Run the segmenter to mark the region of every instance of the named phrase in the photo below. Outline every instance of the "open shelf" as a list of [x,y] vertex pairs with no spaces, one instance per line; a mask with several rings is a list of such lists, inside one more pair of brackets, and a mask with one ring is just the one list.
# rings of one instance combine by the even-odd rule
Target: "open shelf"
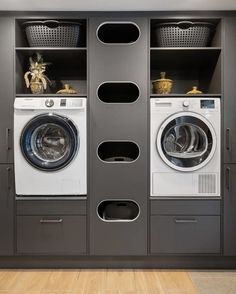
[[127,222],[134,221],[138,216],[140,212],[139,206],[138,206],[136,202],[129,200],[104,200],[98,205],[97,212],[98,216],[104,221],[111,222],[121,222],[119,221]]
[[192,89],[193,86],[197,86],[204,94],[217,94],[221,93],[221,48],[217,47],[206,48],[151,48],[150,55],[151,83],[150,85],[152,94],[152,82],[155,80],[160,78],[160,72],[166,72],[166,77],[173,80],[173,85],[172,94],[185,94]]
[[[52,87],[48,87],[44,94],[56,94],[57,91],[62,88],[65,83],[69,84],[77,91],[79,96],[86,95],[87,91],[87,50],[83,48],[49,48],[16,48],[15,56],[16,76],[16,95],[23,95],[27,94],[35,96],[34,94],[31,94],[30,90],[26,88],[24,78],[24,73],[28,71],[29,67],[29,57],[33,56],[37,52],[43,56],[44,62],[48,62],[51,64],[47,66],[46,74],[52,82]],[[76,94],[71,96],[78,95]]]

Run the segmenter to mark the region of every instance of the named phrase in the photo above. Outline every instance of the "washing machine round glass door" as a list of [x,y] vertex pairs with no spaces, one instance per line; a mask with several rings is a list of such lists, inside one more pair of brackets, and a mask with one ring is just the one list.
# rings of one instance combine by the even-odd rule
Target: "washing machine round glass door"
[[46,171],[55,171],[63,168],[69,164],[72,161],[79,149],[79,136],[77,128],[71,120],[66,117],[60,115],[48,113],[49,114],[43,114],[35,117],[27,123],[22,132],[20,142],[22,154],[28,162],[28,163],[38,169]]
[[161,157],[165,163],[174,169],[181,171],[191,171],[199,169],[208,163],[213,156],[216,148],[216,136],[213,128],[209,121],[202,116],[195,113],[187,112],[178,113],[168,118],[161,126],[157,135],[157,148]]

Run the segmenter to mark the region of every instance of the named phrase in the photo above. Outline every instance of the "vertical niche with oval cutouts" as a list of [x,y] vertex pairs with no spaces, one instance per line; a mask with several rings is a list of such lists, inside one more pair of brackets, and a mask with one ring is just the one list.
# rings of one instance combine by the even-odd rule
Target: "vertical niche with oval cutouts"
[[123,81],[108,81],[103,83],[98,87],[97,91],[97,95],[100,100],[105,103],[132,103],[136,101],[139,98],[140,94],[140,90],[137,84],[133,82]]
[[121,22],[111,21],[109,22],[105,22],[100,25],[97,30],[97,37],[99,41],[105,44],[131,44],[136,42],[139,38],[141,33],[140,34],[140,29],[138,25],[136,23],[132,22]]
[[104,141],[99,145],[97,150],[97,154],[100,160],[107,163],[130,163],[134,162],[138,158],[140,154],[140,150],[138,145],[134,142],[130,141]]

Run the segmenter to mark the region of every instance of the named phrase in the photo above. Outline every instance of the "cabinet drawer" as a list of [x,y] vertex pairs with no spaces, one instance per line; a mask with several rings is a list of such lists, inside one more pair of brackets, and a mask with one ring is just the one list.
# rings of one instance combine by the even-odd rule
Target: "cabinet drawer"
[[16,202],[17,208],[17,215],[61,215],[86,215],[86,200],[19,200]]
[[154,215],[209,215],[220,215],[220,200],[199,200],[201,199],[188,200],[176,199],[178,200],[171,199],[169,200],[151,200],[151,214]]
[[151,216],[151,253],[162,254],[201,254],[210,253],[215,254],[220,253],[220,216]]
[[21,254],[59,254],[86,254],[86,216],[17,216],[17,252]]

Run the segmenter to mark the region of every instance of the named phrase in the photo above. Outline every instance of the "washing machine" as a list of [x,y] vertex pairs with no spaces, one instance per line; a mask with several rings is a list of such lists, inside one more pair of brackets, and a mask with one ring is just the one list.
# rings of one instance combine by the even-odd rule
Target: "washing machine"
[[220,197],[220,173],[221,131],[221,106],[219,98],[184,97],[180,98],[152,98],[150,110],[151,121],[150,130],[151,130],[150,137],[151,144],[150,149],[150,180],[151,196],[156,197]]
[[68,196],[85,195],[87,192],[87,162],[86,155],[87,142],[86,119],[86,98],[69,98],[63,97],[61,98],[16,98],[14,105],[14,153],[16,194],[19,196],[57,196],[64,195]]

